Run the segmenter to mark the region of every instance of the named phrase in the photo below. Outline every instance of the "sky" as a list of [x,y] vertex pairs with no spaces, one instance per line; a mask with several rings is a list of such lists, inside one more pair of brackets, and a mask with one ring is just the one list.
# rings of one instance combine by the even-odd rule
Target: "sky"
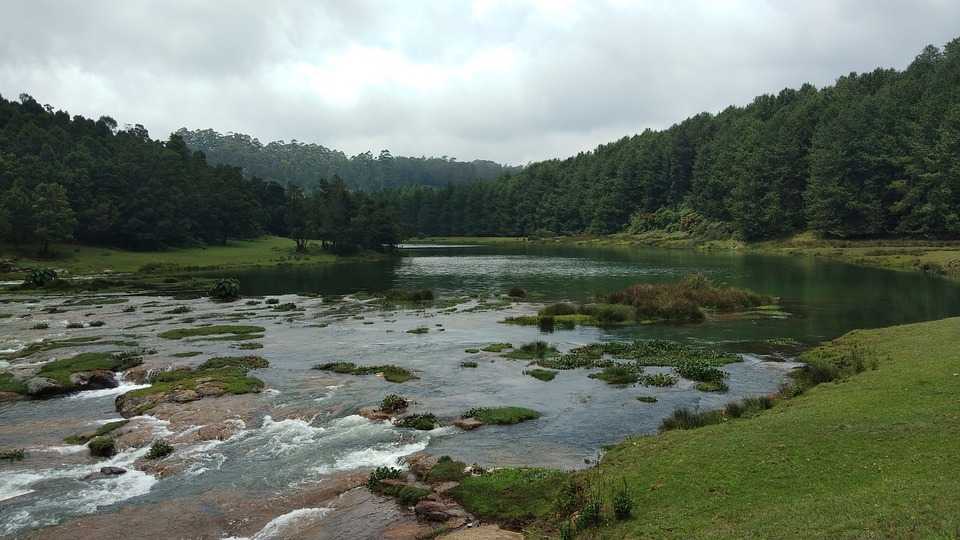
[[905,68],[927,43],[940,46],[960,35],[960,0],[665,0],[661,1],[591,0],[409,0],[197,1],[5,0],[0,11],[0,94],[10,100],[24,92],[53,107],[93,118],[108,114],[122,125],[141,123],[158,139],[181,127],[247,133],[262,140],[314,142],[352,154],[388,149],[395,155],[447,155],[461,160],[484,159],[513,164],[566,156],[651,128],[663,128],[701,111],[717,112],[732,104],[748,104],[754,96],[809,82],[821,87],[846,73],[884,67]]

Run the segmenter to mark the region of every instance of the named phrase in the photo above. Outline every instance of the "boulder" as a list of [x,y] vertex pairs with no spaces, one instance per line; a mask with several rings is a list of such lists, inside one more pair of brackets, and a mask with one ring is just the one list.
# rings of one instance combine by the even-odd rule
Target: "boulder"
[[466,431],[473,430],[480,427],[485,424],[481,421],[474,418],[458,418],[454,423],[455,426]]
[[88,481],[97,480],[125,474],[127,470],[119,467],[108,466],[100,468],[100,470],[89,474],[83,477],[83,480]]
[[197,430],[196,437],[198,441],[218,440],[222,441],[228,439],[242,429],[242,424],[235,422],[228,422],[224,421],[202,426]]
[[441,522],[447,522],[448,520],[465,519],[469,517],[467,513],[457,504],[424,499],[417,503],[414,509],[415,514],[420,518],[428,521]]
[[408,466],[411,472],[419,478],[426,477],[433,468],[438,463],[439,458],[426,452],[417,452],[402,459]]
[[151,394],[140,396],[135,396],[128,392],[119,396],[115,400],[115,406],[117,411],[123,416],[127,418],[141,414],[146,410],[163,400],[165,394]]
[[114,388],[119,385],[114,373],[108,370],[94,370],[90,371],[77,372],[70,375],[70,381],[73,386],[81,390],[92,390],[99,389]]
[[67,392],[67,388],[55,380],[44,377],[34,377],[29,379],[25,382],[27,394],[33,397],[46,397]]

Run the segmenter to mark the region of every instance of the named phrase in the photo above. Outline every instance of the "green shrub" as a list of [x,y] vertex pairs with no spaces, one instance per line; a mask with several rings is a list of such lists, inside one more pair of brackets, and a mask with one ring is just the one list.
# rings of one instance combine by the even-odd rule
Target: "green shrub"
[[408,400],[401,396],[396,394],[389,394],[382,399],[380,406],[380,410],[387,413],[396,413],[405,410],[409,405]]
[[168,442],[162,439],[159,439],[152,444],[145,458],[152,460],[161,459],[173,453],[174,449]]
[[39,268],[30,270],[22,285],[23,287],[32,288],[41,288],[56,281],[58,277],[56,272],[54,270],[47,268]]
[[617,520],[625,520],[630,518],[633,510],[634,504],[633,500],[630,496],[626,480],[623,478],[621,487],[614,493],[613,500],[613,507],[614,515]]
[[106,435],[95,437],[89,441],[88,446],[91,456],[98,457],[113,457],[116,453],[115,442],[113,438]]
[[430,471],[427,476],[426,480],[431,483],[447,482],[448,481],[458,482],[466,477],[465,469],[467,465],[462,462],[453,460],[450,456],[441,456],[436,464]]
[[367,487],[373,489],[382,481],[388,479],[400,479],[403,474],[401,470],[394,468],[393,467],[383,467],[378,467],[373,471],[370,474],[367,481]]
[[580,511],[576,519],[576,528],[581,531],[590,528],[598,526],[602,521],[602,503],[599,497],[593,496]]
[[239,280],[232,278],[226,278],[224,279],[219,279],[210,290],[208,294],[211,298],[223,301],[232,301],[240,298],[240,284]]

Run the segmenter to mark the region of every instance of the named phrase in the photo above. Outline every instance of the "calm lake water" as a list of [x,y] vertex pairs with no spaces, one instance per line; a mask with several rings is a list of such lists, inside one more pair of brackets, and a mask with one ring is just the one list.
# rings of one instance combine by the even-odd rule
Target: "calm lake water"
[[[240,433],[226,440],[176,450],[190,461],[182,473],[160,479],[135,471],[117,478],[89,482],[81,477],[103,465],[86,458],[85,449],[62,444],[63,437],[119,417],[112,406],[117,393],[82,393],[69,398],[0,405],[0,446],[26,447],[33,457],[17,465],[0,465],[0,535],[19,533],[93,512],[110,512],[133,505],[179,501],[218,489],[247,498],[267,497],[353,469],[396,464],[397,457],[422,449],[485,465],[527,465],[577,468],[597,458],[602,447],[634,434],[655,432],[662,418],[678,407],[716,408],[733,399],[775,391],[792,365],[750,354],[752,341],[788,337],[809,344],[832,338],[851,330],[960,315],[960,285],[924,275],[864,268],[812,259],[672,250],[521,246],[419,248],[404,250],[404,256],[381,262],[247,270],[221,274],[240,278],[245,296],[269,295],[298,305],[303,310],[279,315],[267,307],[138,297],[129,299],[138,312],[124,313],[121,305],[83,308],[107,323],[103,328],[66,329],[66,323],[86,315],[76,310],[48,316],[42,310],[63,300],[5,304],[2,310],[18,316],[0,319],[0,349],[15,349],[35,340],[92,335],[125,336],[169,359],[174,352],[200,351],[204,354],[181,362],[197,364],[212,356],[242,354],[225,341],[182,342],[160,339],[157,333],[189,325],[174,319],[142,327],[152,301],[191,307],[190,317],[211,316],[203,322],[220,323],[243,311],[244,322],[268,328],[259,351],[272,365],[255,373],[270,389],[257,397],[257,412]],[[500,324],[504,317],[535,312],[538,301],[587,300],[637,282],[669,281],[700,271],[715,281],[780,297],[788,319],[709,321],[702,324],[641,326],[615,329],[580,328],[542,335],[536,328]],[[464,350],[498,342],[523,343],[543,338],[563,350],[591,342],[635,338],[659,338],[722,344],[726,349],[743,353],[744,362],[728,365],[728,394],[699,393],[688,380],[670,388],[614,387],[587,377],[588,370],[562,371],[549,383],[522,374],[527,362],[506,360],[493,353],[467,354]],[[473,406],[516,405],[543,411],[543,418],[517,426],[487,426],[467,433],[449,426],[426,432],[399,429],[387,422],[372,422],[355,414],[361,407],[374,405],[387,393],[400,393],[417,401],[410,412],[431,412],[448,421]],[[525,288],[534,304],[517,303],[502,311],[475,311],[470,302],[453,311],[442,309],[387,311],[352,304],[357,310],[338,315],[335,305],[304,293],[344,294],[402,288],[431,288],[441,296],[487,293],[499,295],[511,287]],[[374,377],[345,376],[311,370],[312,365],[333,361],[399,365],[415,371],[420,378],[399,385]],[[110,463],[128,468],[146,449],[123,452]],[[638,395],[656,395],[658,403],[637,402]],[[427,335],[406,333],[422,325],[431,328]],[[39,321],[49,322],[50,330],[30,329]],[[477,361],[477,369],[460,367],[463,360]],[[670,368],[649,368],[650,374]]]

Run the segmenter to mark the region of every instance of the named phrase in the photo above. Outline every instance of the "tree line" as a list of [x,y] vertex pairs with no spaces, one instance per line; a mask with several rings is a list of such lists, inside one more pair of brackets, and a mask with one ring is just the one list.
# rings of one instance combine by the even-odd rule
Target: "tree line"
[[[399,242],[397,221],[383,202],[348,190],[342,180],[321,184],[306,196],[302,189],[243,175],[239,167],[209,164],[203,152],[191,150],[180,136],[174,133],[166,141],[152,140],[142,124],[119,129],[115,120],[106,116],[94,120],[43,105],[24,93],[17,102],[0,97],[0,240],[19,245],[35,244],[45,254],[52,243],[67,240],[139,250],[154,250],[172,246],[225,243],[230,239],[252,238],[265,233],[289,237],[303,219],[310,223],[310,234],[338,253],[361,249],[380,249]],[[300,198],[309,199],[309,208],[300,208]],[[316,212],[331,212],[321,218]]]
[[341,151],[330,149],[321,145],[290,141],[275,141],[264,144],[257,139],[242,133],[222,134],[211,129],[191,130],[182,128],[176,132],[190,148],[204,152],[209,162],[215,164],[227,164],[239,167],[248,175],[307,187],[315,185],[320,179],[342,178],[348,187],[355,190],[374,191],[412,185],[444,186],[448,184],[461,184],[479,180],[492,180],[507,172],[518,171],[521,167],[511,167],[485,160],[461,162],[449,157],[414,157],[394,156],[386,149],[375,156],[369,151],[349,157]]
[[834,85],[819,89],[809,84],[756,98],[747,106],[731,106],[717,114],[701,113],[661,131],[648,130],[563,160],[542,161],[492,181],[440,187],[405,186],[378,195],[394,208],[407,229],[422,235],[513,235],[639,232],[654,230],[685,231],[708,237],[738,237],[748,240],[781,237],[808,230],[834,238],[885,237],[960,238],[960,39],[942,48],[927,46],[905,70],[883,69],[840,77]]

